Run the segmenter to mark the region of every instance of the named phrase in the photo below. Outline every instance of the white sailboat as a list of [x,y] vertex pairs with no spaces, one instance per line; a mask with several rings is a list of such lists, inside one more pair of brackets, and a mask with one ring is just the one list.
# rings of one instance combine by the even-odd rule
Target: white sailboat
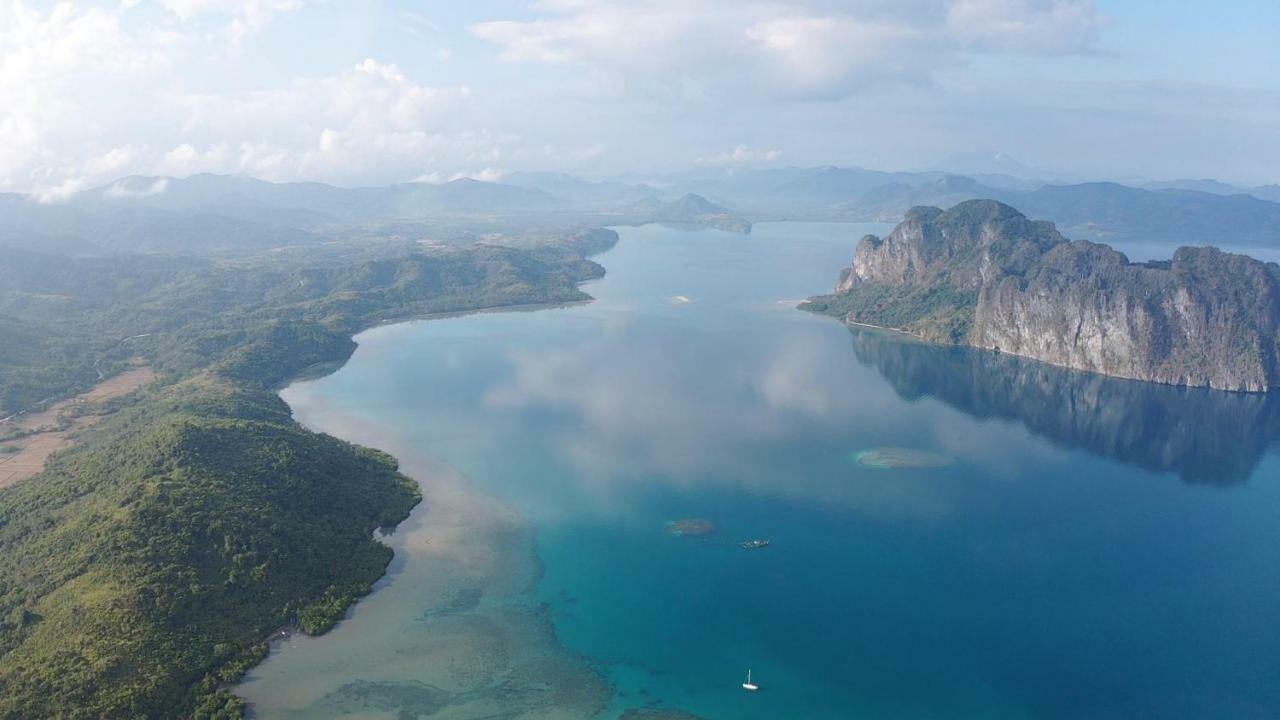
[[747,674],[746,681],[741,685],[744,689],[750,692],[754,692],[759,690],[759,686],[753,683],[751,677],[751,670],[749,669]]

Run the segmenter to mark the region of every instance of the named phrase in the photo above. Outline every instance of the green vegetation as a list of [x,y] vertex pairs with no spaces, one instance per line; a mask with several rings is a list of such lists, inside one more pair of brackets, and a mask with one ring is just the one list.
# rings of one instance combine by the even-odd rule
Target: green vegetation
[[[87,389],[99,378],[98,369],[109,374],[125,367],[130,357],[143,356],[160,372],[188,373],[250,346],[263,350],[278,343],[275,334],[310,333],[315,344],[340,343],[357,329],[396,317],[528,303],[564,302],[584,299],[575,282],[597,275],[600,267],[582,258],[581,253],[599,248],[598,233],[581,233],[564,242],[528,249],[486,245],[421,252],[390,258],[301,262],[292,256],[213,263],[204,260],[144,257],[66,258],[14,250],[0,267],[0,329],[7,341],[0,345],[0,413],[27,409],[47,398]],[[289,375],[264,379],[279,383]]]
[[43,474],[0,495],[0,617],[4,618],[0,635],[0,717],[165,717],[179,715],[217,695],[228,676],[223,667],[256,650],[264,637],[298,613],[305,630],[321,632],[333,624],[353,597],[368,591],[390,559],[391,550],[371,540],[372,528],[401,520],[418,500],[416,488],[387,456],[306,431],[291,421],[287,407],[267,391],[251,392],[207,375],[154,391],[146,401],[121,411],[93,439],[58,457]]
[[[902,223],[883,239],[868,235],[859,243],[854,267],[843,271],[836,296],[816,297],[803,308],[833,314],[848,321],[903,330],[930,341],[984,347],[1083,370],[1139,380],[1249,392],[1266,391],[1280,385],[1280,337],[1276,332],[1280,293],[1280,266],[1210,248],[1180,247],[1171,261],[1134,263],[1110,247],[1086,241],[1068,241],[1048,223],[1032,221],[1010,207],[991,200],[973,200],[944,211],[937,208],[912,208]],[[1092,345],[1100,337],[1111,338],[1104,353]]]
[[905,282],[891,270],[882,278],[876,271],[837,294],[817,297],[801,305],[802,309],[834,315],[855,322],[906,331],[932,341],[959,344],[967,342],[973,328],[981,284],[978,279],[985,275],[1022,277],[1038,263],[1047,250],[1066,242],[1049,223],[1031,221],[1010,207],[991,201],[968,201],[944,212],[936,208],[916,207],[908,212],[905,221],[886,238],[865,237],[859,247],[870,249],[869,255],[879,259],[894,254],[886,248],[891,244],[898,250],[910,245],[920,265],[913,265],[911,278]]
[[[479,246],[349,262],[326,259],[308,264],[286,259],[220,264],[178,259],[62,260],[54,266],[35,254],[14,253],[28,270],[0,269],[0,318],[11,326],[31,331],[32,347],[8,352],[0,369],[6,408],[91,386],[98,372],[141,355],[163,374],[161,382],[115,404],[116,411],[51,461],[43,474],[0,492],[0,718],[239,718],[245,707],[227,688],[266,654],[264,640],[275,628],[295,622],[306,633],[324,633],[383,574],[392,552],[372,538],[372,529],[401,521],[420,498],[415,483],[398,473],[392,457],[302,429],[272,389],[315,363],[342,361],[354,350],[351,334],[372,323],[413,314],[586,298],[575,284],[601,271],[570,242],[528,249]],[[56,368],[36,393],[23,383],[43,365]]]
[[903,329],[930,339],[951,343],[964,343],[972,326],[974,310],[977,304],[977,292],[944,286],[891,285],[879,283],[862,283],[841,294],[816,297],[801,305],[801,309],[832,315],[844,319],[856,307],[856,322],[883,327]]

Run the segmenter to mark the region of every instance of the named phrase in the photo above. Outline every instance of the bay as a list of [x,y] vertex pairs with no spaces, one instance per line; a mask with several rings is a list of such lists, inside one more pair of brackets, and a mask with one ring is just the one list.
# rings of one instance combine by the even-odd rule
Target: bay
[[[652,226],[622,229],[619,246],[598,258],[609,274],[586,287],[597,301],[572,307],[411,322],[368,330],[352,360],[331,376],[295,383],[283,395],[309,427],[393,452],[425,488],[425,503],[386,540],[398,551],[388,576],[330,636],[285,640],[240,688],[259,718],[617,717],[629,710],[680,710],[708,718],[938,718],[1275,717],[1280,710],[1280,464],[1273,450],[1280,422],[1275,397],[1180,389],[1102,378],[990,353],[928,346],[892,333],[858,330],[793,309],[796,300],[829,289],[860,236],[888,226],[771,223],[747,235]],[[762,691],[747,694],[740,686],[749,667]],[[740,541],[770,539],[766,549],[744,550]]]

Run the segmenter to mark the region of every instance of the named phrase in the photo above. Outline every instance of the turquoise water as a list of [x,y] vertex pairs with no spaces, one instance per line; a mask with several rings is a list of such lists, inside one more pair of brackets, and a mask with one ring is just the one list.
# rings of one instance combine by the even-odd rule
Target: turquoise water
[[[1171,389],[1077,374],[1002,356],[921,345],[888,333],[851,331],[833,320],[796,311],[789,302],[830,288],[860,235],[885,226],[761,224],[751,236],[650,226],[623,230],[619,246],[599,258],[609,275],[587,287],[596,303],[539,312],[477,315],[378,328],[363,335],[352,362],[330,377],[294,386],[286,397],[377,425],[389,441],[440,459],[521,517],[532,531],[541,573],[524,600],[545,606],[558,642],[604,675],[613,693],[608,718],[632,708],[677,708],[709,718],[1267,718],[1280,716],[1280,467],[1272,446],[1280,431],[1280,409],[1273,398]],[[874,467],[858,460],[877,447],[931,452],[925,467]],[[703,536],[673,535],[666,523],[683,518],[709,519],[717,531]],[[281,693],[301,671],[274,657],[264,667]],[[773,541],[765,550],[742,550],[736,543],[756,536]],[[763,690],[751,695],[739,688],[748,667]],[[349,623],[377,624],[383,616],[357,613]],[[421,716],[385,705],[389,718]]]

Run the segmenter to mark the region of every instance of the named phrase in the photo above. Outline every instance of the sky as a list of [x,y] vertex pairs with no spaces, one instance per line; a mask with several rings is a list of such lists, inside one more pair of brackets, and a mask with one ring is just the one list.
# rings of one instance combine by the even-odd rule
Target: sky
[[1080,178],[1215,178],[1246,185],[1280,182],[1280,3],[1270,0],[512,0],[130,0],[66,2],[0,0],[0,191],[30,192],[51,202],[129,174],[184,176],[200,172],[244,173],[274,181],[314,180],[349,186],[471,177],[496,180],[515,170],[560,170],[593,178],[715,168],[834,165],[908,171],[941,167],[953,153],[1003,153],[1048,176]]

